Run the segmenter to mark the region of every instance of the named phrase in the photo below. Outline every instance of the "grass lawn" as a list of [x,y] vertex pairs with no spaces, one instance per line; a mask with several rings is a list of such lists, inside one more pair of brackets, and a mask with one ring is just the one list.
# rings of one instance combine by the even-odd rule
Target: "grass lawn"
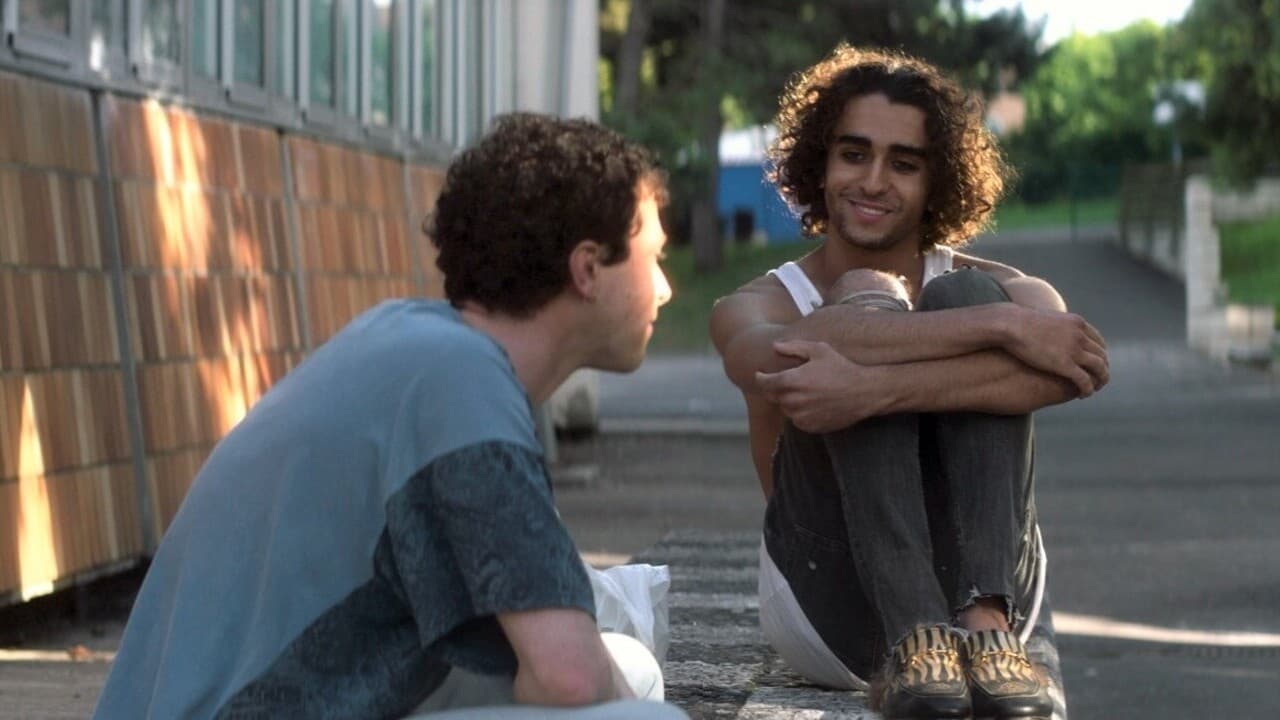
[[1273,303],[1277,306],[1277,319],[1280,320],[1280,214],[1259,220],[1243,223],[1233,223],[1220,226],[1221,278],[1227,286],[1228,296],[1232,301],[1253,304]]
[[[1028,205],[1013,200],[1000,205],[996,211],[996,231],[1005,231],[1046,227],[1062,227],[1071,225],[1071,205],[1066,199],[1042,204]],[[1076,221],[1078,225],[1090,225],[1116,221],[1119,201],[1114,197],[1076,201]]]
[[816,242],[802,241],[761,247],[726,244],[723,267],[714,273],[698,276],[693,273],[693,254],[691,246],[673,247],[668,250],[668,258],[663,264],[673,290],[673,299],[661,309],[650,346],[652,352],[714,352],[708,333],[710,310],[716,300],[732,292],[743,284],[788,260],[797,258],[817,246]]

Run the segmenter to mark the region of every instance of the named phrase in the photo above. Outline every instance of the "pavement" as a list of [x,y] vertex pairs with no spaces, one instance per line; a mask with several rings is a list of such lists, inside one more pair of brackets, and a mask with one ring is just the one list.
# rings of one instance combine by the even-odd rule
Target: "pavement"
[[[1276,718],[1280,713],[1280,502],[1280,373],[1215,364],[1184,349],[1181,286],[1123,254],[1095,232],[1070,241],[1063,234],[981,239],[973,251],[1046,278],[1109,339],[1112,384],[1096,397],[1047,409],[1037,415],[1038,500],[1050,563],[1049,578],[1071,719]],[[713,356],[653,356],[632,376],[601,376],[601,434],[563,442],[554,481],[561,513],[587,559],[602,565],[635,558],[667,562],[673,567],[672,647],[667,672],[673,697],[696,718],[856,718],[866,716],[859,698],[801,688],[760,641],[754,623],[754,541],[764,507],[748,456],[743,404]],[[0,614],[0,719],[84,717],[91,708],[120,634],[137,573]]]

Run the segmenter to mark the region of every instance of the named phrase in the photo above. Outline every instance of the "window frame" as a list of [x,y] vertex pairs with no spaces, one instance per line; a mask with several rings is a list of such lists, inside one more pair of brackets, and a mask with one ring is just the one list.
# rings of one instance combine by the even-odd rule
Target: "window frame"
[[[20,0],[0,0],[0,66],[80,87],[134,96],[148,96],[336,141],[357,143],[375,152],[391,153],[418,162],[441,163],[477,133],[459,123],[479,124],[474,112],[494,112],[493,102],[502,105],[502,87],[493,88],[497,39],[484,36],[513,4],[505,0],[391,0],[389,114],[386,125],[372,124],[369,80],[372,70],[367,54],[372,38],[373,0],[333,0],[332,57],[333,108],[315,104],[311,100],[311,0],[264,0],[263,87],[234,82],[234,0],[69,0],[71,34],[44,53],[30,53],[27,42],[12,42],[16,36],[31,38],[40,33],[19,27]],[[173,15],[150,44],[143,44],[152,12]],[[451,29],[479,29],[480,42],[452,37]],[[425,43],[422,14],[433,11],[432,43]],[[464,88],[460,70],[470,72],[484,87]],[[423,77],[422,59],[429,46],[433,53],[429,77]],[[155,49],[178,52],[178,59],[145,56]],[[422,115],[424,94],[431,93],[429,117]],[[102,28],[102,45],[94,45],[95,28]],[[468,108],[457,108],[458,101],[468,102]],[[195,52],[205,53],[197,64]]]
[[190,66],[189,59],[191,47],[188,18],[192,17],[189,5],[194,0],[172,0],[177,17],[179,48],[177,61],[148,59],[143,57],[143,13],[145,0],[128,0],[126,54],[130,71],[137,82],[149,87],[156,87],[188,95],[190,86],[187,70]]
[[[132,78],[129,71],[128,52],[130,42],[128,22],[127,0],[93,0],[88,11],[85,42],[85,67],[87,72],[94,76],[110,80],[127,81]],[[118,44],[105,44],[100,66],[95,66],[93,60],[93,34],[92,3],[106,1],[108,9],[108,23],[114,36],[119,38]]]
[[[439,109],[439,57],[432,64],[432,78],[423,78],[423,62],[425,47],[422,27],[427,7],[434,7],[433,37],[432,47],[439,56],[439,30],[440,0],[415,0],[412,5],[409,32],[410,55],[409,62],[409,130],[412,137],[416,140],[435,136]],[[422,107],[425,96],[424,88],[428,88],[433,98],[431,118],[425,118]]]
[[23,29],[21,22],[21,0],[6,0],[4,7],[4,19],[5,35],[9,49],[18,58],[40,62],[70,71],[85,63],[87,52],[88,39],[89,3],[67,0],[68,30],[67,35],[49,33],[38,29]]
[[375,9],[373,0],[358,0],[358,32],[359,64],[356,72],[358,91],[358,120],[364,135],[380,146],[395,147],[400,139],[398,113],[403,111],[398,106],[399,87],[405,73],[401,66],[403,41],[401,37],[405,18],[401,12],[404,5],[403,0],[391,0],[391,27],[389,31],[390,52],[388,60],[391,84],[389,92],[386,124],[375,123],[373,119],[372,97],[373,93],[373,60],[372,53],[374,18]]
[[273,81],[274,55],[276,37],[275,18],[270,1],[262,0],[260,21],[263,25],[262,41],[258,49],[261,54],[261,86],[238,81],[235,72],[236,44],[237,37],[235,23],[236,0],[219,0],[219,73],[221,94],[229,104],[264,113],[269,109]]
[[294,26],[299,29],[294,49],[295,65],[295,93],[297,110],[303,125],[331,131],[339,130],[342,126],[340,111],[341,93],[339,87],[340,74],[338,45],[340,33],[338,19],[339,7],[343,0],[335,0],[330,9],[332,15],[330,27],[330,46],[332,50],[330,58],[330,78],[333,102],[331,106],[313,105],[310,90],[312,73],[310,52],[311,44],[310,21],[312,5],[308,0],[299,3]]

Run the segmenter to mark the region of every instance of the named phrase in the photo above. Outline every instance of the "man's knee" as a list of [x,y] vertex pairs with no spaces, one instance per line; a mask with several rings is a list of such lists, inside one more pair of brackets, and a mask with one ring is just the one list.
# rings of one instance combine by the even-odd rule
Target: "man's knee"
[[920,293],[916,307],[921,310],[936,310],[987,304],[1008,301],[1009,297],[999,282],[986,272],[970,267],[963,267],[936,277],[927,284]]
[[902,278],[877,270],[861,268],[846,272],[832,285],[827,294],[826,300],[827,304],[848,303],[860,306],[877,307],[885,307],[889,309],[906,309],[910,307],[909,294]]

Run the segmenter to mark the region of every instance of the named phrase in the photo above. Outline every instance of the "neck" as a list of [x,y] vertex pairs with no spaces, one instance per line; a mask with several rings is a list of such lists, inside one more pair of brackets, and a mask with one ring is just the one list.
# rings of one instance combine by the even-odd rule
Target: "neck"
[[828,237],[824,243],[810,256],[816,261],[813,267],[806,269],[814,279],[822,281],[824,293],[842,274],[855,269],[871,269],[906,278],[910,285],[909,289],[914,297],[922,279],[925,259],[916,242],[902,242],[886,249],[871,249],[855,246],[840,240]]
[[543,403],[571,372],[581,365],[581,356],[571,332],[564,330],[569,326],[561,321],[554,301],[530,318],[516,318],[469,303],[462,308],[461,315],[469,326],[490,336],[505,350],[521,383],[534,405]]

